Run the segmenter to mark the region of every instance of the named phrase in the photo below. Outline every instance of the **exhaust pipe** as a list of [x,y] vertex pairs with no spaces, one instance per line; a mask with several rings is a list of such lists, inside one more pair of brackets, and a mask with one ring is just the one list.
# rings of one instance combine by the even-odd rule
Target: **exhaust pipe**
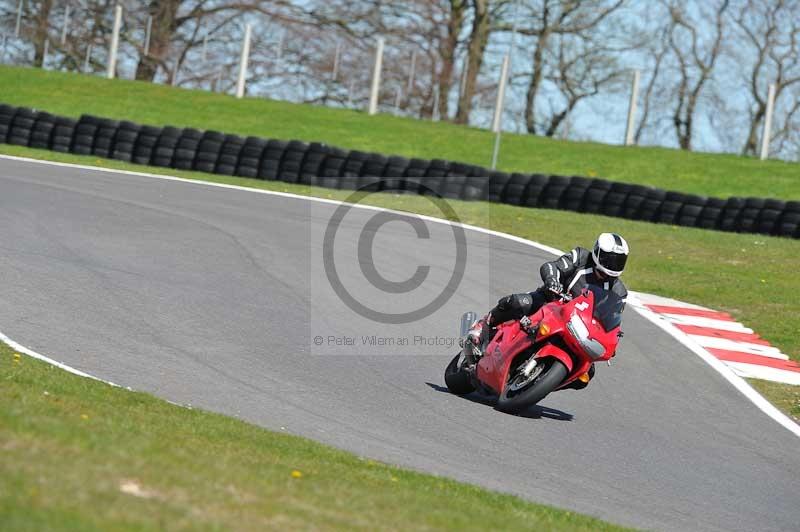
[[460,337],[465,337],[474,323],[479,319],[477,313],[471,311],[463,314],[461,319],[460,332]]

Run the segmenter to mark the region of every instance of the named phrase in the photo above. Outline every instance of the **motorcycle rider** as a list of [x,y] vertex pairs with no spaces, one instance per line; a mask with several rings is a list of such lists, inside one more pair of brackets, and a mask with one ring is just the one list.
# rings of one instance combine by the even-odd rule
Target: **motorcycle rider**
[[[580,294],[585,286],[594,285],[611,291],[624,300],[627,296],[627,290],[620,278],[625,266],[629,253],[629,245],[620,235],[613,233],[602,233],[598,237],[591,251],[581,247],[576,247],[570,252],[553,261],[544,263],[539,270],[544,284],[533,292],[508,295],[500,299],[495,307],[483,318],[475,322],[465,338],[480,349],[493,336],[497,325],[506,321],[517,319],[533,314],[545,304],[558,298],[561,293],[568,293],[574,296]],[[569,387],[581,390],[588,385],[588,381],[575,380]],[[588,374],[589,381],[594,375],[594,364]]]

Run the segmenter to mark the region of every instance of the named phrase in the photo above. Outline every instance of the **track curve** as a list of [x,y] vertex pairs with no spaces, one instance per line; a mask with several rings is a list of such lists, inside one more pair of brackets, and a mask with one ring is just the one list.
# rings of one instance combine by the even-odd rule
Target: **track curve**
[[[501,295],[537,284],[539,263],[551,256],[516,242],[467,230],[470,261],[458,292],[421,323],[379,326],[348,311],[326,283],[319,246],[336,205],[135,175],[2,159],[0,163],[0,328],[14,340],[88,373],[169,399],[240,417],[272,429],[280,428],[377,459],[463,480],[628,525],[669,530],[788,530],[800,523],[800,459],[797,438],[763,414],[693,354],[634,312],[625,313],[625,335],[614,368],[599,367],[597,379],[585,391],[554,393],[527,417],[504,416],[486,405],[443,392],[442,372],[454,350],[443,347],[399,348],[362,345],[346,350],[314,346],[313,336],[374,334],[453,337],[462,310],[483,310]],[[396,281],[408,278],[418,263],[430,265],[431,290],[443,288],[454,260],[451,228],[444,224],[427,224],[429,238],[421,238],[404,222],[384,223],[373,240],[377,271]],[[344,258],[356,256],[359,231],[375,211],[353,210],[337,234],[337,252]],[[338,269],[342,282],[368,301],[377,296],[363,285],[363,273],[356,267]]]

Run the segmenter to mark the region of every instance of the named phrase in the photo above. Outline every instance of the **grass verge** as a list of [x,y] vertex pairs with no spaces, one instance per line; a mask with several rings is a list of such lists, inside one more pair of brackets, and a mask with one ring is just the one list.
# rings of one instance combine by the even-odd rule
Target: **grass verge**
[[0,527],[4,530],[263,530],[267,529],[382,530],[478,529],[521,530],[624,530],[582,515],[535,504],[454,481],[413,472],[371,461],[296,436],[271,432],[226,416],[182,408],[142,393],[131,392],[67,373],[45,363],[17,354],[0,343],[0,470]]
[[[325,142],[340,147],[431,159],[442,158],[489,166],[494,137],[489,131],[443,123],[434,123],[388,115],[368,116],[362,112],[252,98],[239,100],[227,95],[124,80],[108,80],[97,77],[4,66],[0,70],[0,103],[35,107],[54,113],[74,117],[86,113],[156,125],[175,125],[276,138]],[[733,155],[694,153],[662,148],[613,146],[596,143],[561,141],[529,135],[505,134],[503,140],[499,168],[506,171],[569,175],[599,176],[614,180],[652,185],[667,189],[721,197],[736,195],[800,199],[800,164],[778,161],[762,161]]]
[[[635,290],[657,294],[730,312],[736,319],[751,327],[793,359],[800,361],[800,301],[792,295],[800,291],[800,280],[786,272],[786,266],[800,255],[800,240],[745,234],[725,233],[568,212],[453,200],[449,202],[462,222],[512,234],[566,250],[577,244],[589,245],[600,231],[613,231],[623,234],[631,245],[632,253],[625,275],[626,285]],[[283,183],[141,166],[115,161],[5,145],[0,145],[0,153],[125,170],[140,171],[334,199],[345,199],[351,192]],[[755,380],[750,383],[784,411],[800,422],[800,387]],[[368,197],[363,203],[439,217],[442,213],[425,198],[408,195],[375,194]],[[523,285],[536,280],[519,280]]]

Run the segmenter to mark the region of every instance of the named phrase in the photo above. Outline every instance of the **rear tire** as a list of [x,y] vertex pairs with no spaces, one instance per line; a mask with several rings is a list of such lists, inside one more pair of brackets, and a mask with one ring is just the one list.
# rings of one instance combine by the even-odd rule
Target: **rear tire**
[[[555,358],[547,356],[539,364],[549,364],[538,377],[528,386],[509,397],[511,391],[508,381],[499,397],[496,408],[501,411],[508,413],[517,413],[539,402],[562,383],[568,372],[564,364]],[[518,374],[516,369],[509,376],[509,382]]]
[[459,362],[463,356],[459,352],[451,361],[446,368],[444,376],[446,385],[451,392],[457,395],[466,395],[476,390],[468,373],[459,367]]

